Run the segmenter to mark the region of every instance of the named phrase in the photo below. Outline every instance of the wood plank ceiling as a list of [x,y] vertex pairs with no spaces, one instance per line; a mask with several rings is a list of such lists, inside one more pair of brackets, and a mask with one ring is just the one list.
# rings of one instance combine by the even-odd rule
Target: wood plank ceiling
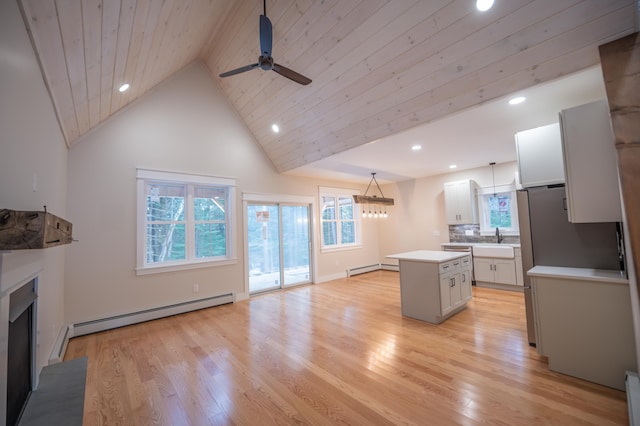
[[[482,13],[475,9],[475,0],[268,0],[267,14],[273,23],[273,57],[277,62],[311,78],[314,82],[303,87],[269,71],[255,70],[221,80],[218,73],[256,62],[259,54],[258,18],[263,6],[260,0],[19,0],[67,143],[72,148],[88,131],[193,61],[202,61],[279,171],[286,171],[342,151],[445,116],[449,114],[582,69],[598,63],[597,46],[634,32],[635,0],[497,0],[492,10]],[[121,95],[117,87],[126,81],[132,88]],[[282,130],[278,135],[271,131],[271,123],[277,123]]]

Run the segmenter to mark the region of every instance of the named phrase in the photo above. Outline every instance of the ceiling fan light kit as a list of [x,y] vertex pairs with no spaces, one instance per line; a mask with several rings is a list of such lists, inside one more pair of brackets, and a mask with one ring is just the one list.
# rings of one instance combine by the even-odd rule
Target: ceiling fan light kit
[[[379,218],[387,218],[388,216],[386,206],[394,206],[394,198],[385,198],[379,185],[375,177],[375,173],[371,173],[372,177],[366,190],[365,191],[364,195],[353,195],[354,203],[363,204],[362,217]],[[368,196],[367,194],[371,186],[374,181],[380,193],[380,198],[376,195]],[[368,205],[368,212],[364,205]],[[373,213],[371,209],[373,205]],[[382,210],[384,205],[384,211]]]
[[266,0],[263,0],[264,14],[260,16],[260,44],[261,52],[257,63],[244,66],[223,73],[218,76],[223,78],[249,71],[258,68],[267,71],[271,70],[293,81],[302,85],[308,85],[312,80],[288,68],[276,63],[271,55],[273,34],[272,24],[266,15]]

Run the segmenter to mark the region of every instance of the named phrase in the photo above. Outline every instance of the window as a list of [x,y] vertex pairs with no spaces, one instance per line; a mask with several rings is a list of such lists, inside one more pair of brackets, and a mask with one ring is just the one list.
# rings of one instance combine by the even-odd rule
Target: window
[[496,228],[500,228],[500,233],[506,235],[519,235],[519,230],[515,189],[514,185],[504,185],[496,188],[494,193],[494,188],[483,188],[479,190],[478,195],[480,215],[480,231],[481,235],[494,235],[496,232]]
[[140,169],[137,171],[138,187],[138,251],[137,270],[139,274],[177,270],[208,266],[218,263],[230,263],[235,257],[232,241],[233,221],[232,209],[235,192],[235,181],[231,179],[144,170]]
[[359,247],[361,242],[359,228],[360,230],[360,217],[356,212],[356,206],[352,196],[356,192],[348,190],[342,190],[331,188],[321,188],[320,194],[321,214],[321,239],[322,249],[335,249]]

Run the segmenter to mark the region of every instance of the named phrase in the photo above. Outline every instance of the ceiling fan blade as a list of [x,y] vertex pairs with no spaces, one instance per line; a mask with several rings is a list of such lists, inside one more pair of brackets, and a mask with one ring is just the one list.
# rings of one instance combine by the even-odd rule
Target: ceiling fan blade
[[218,76],[220,77],[226,77],[234,75],[248,71],[259,67],[258,63],[254,64],[253,64],[234,69],[223,73]]
[[272,43],[272,25],[270,20],[264,15],[260,15],[260,38],[261,56],[267,57],[271,57]]
[[312,80],[290,69],[278,64],[274,64],[272,70],[285,77],[289,79],[302,85],[307,85],[312,82]]

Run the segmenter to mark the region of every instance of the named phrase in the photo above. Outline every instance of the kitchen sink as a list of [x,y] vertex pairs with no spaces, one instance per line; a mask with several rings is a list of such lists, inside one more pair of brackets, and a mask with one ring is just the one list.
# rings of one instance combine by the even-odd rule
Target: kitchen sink
[[514,251],[512,246],[501,245],[497,244],[490,245],[474,245],[472,249],[473,251],[473,256],[483,257],[500,258],[514,258]]

